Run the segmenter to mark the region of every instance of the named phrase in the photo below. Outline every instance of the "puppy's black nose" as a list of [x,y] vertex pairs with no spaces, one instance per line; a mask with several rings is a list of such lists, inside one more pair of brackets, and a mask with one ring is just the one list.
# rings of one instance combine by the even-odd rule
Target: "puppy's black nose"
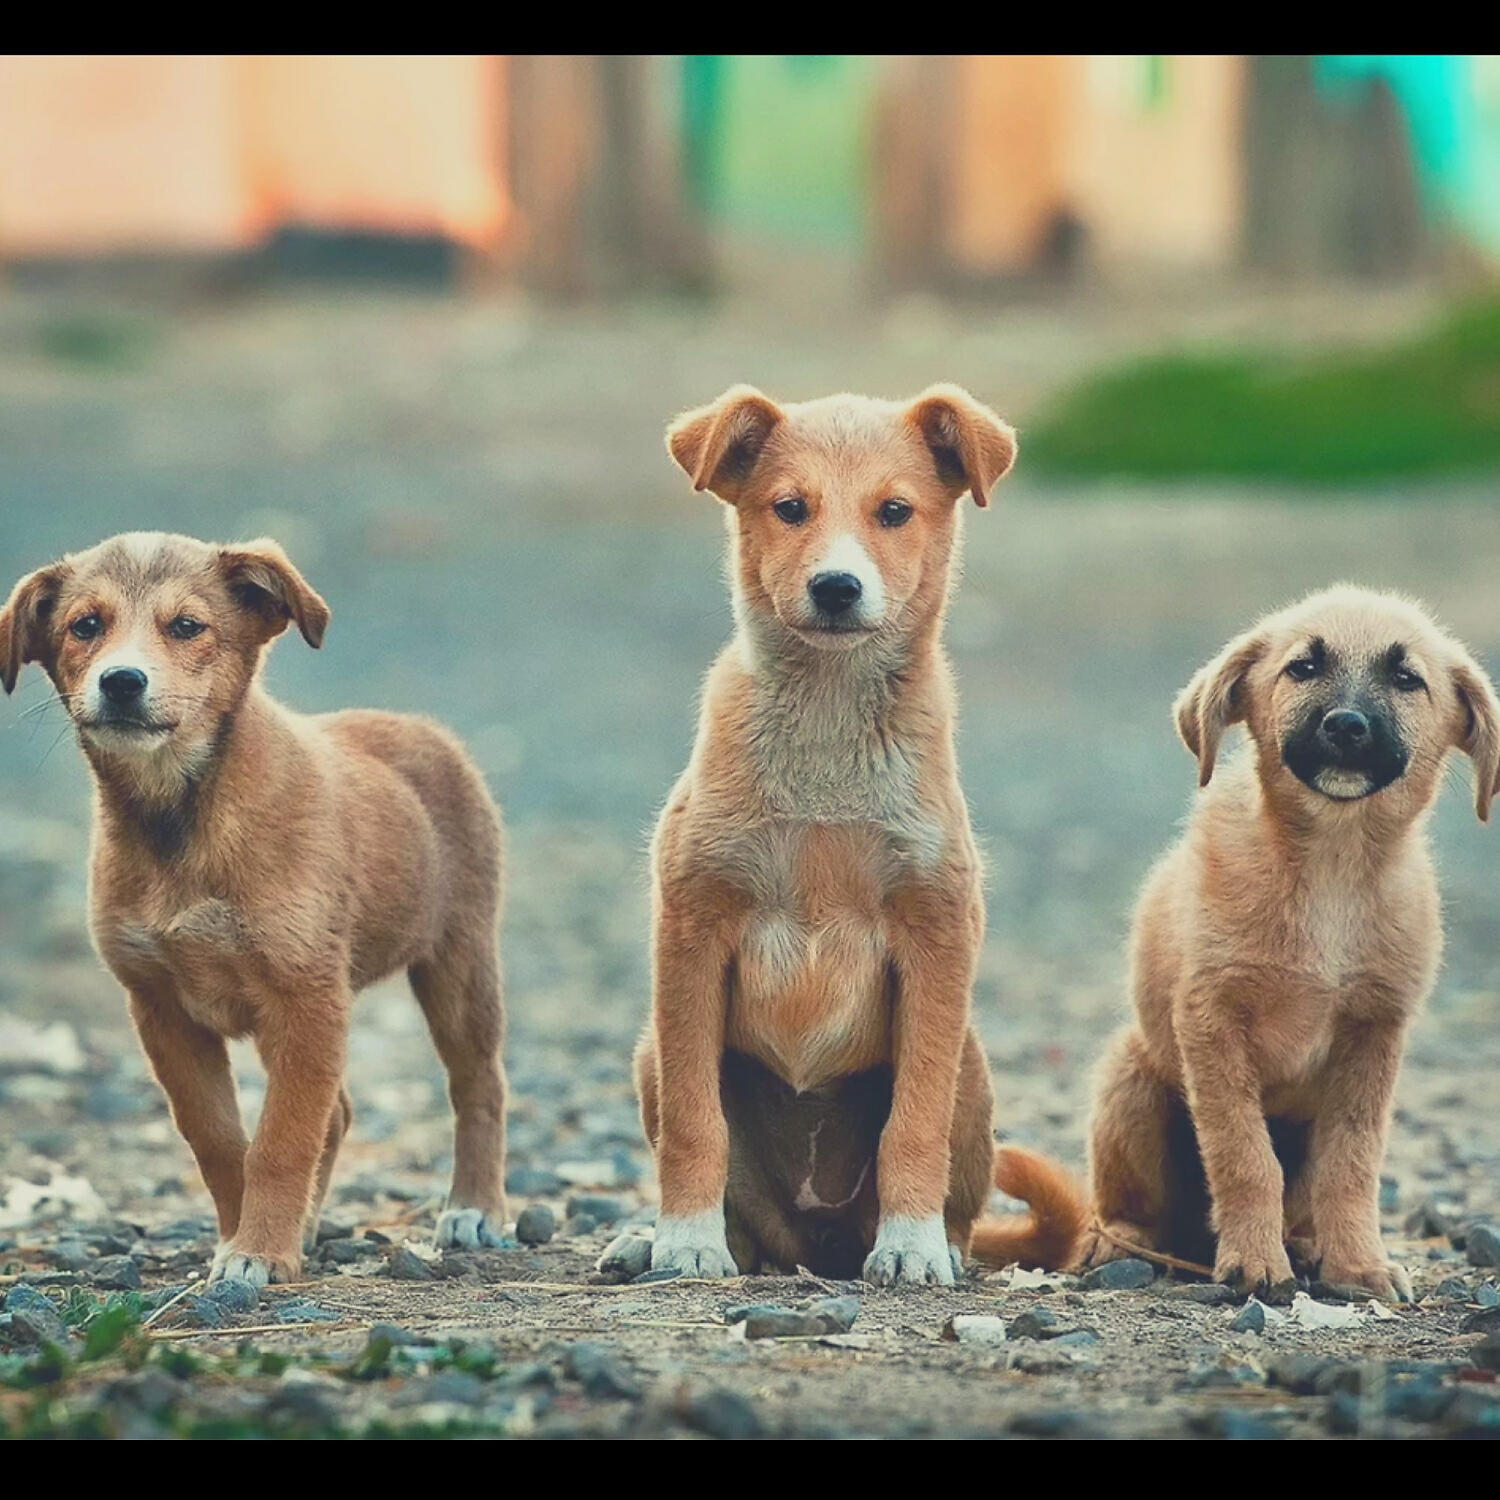
[[107,671],[100,677],[100,688],[105,697],[112,703],[119,706],[127,705],[140,698],[146,688],[148,679],[144,671],[132,667],[117,667]]
[[848,572],[826,572],[813,576],[808,585],[809,593],[816,607],[825,614],[834,616],[843,614],[861,598],[862,586],[858,578]]
[[1355,710],[1341,709],[1329,712],[1324,718],[1321,727],[1323,733],[1334,746],[1341,750],[1350,750],[1362,746],[1370,737],[1370,725],[1365,715]]

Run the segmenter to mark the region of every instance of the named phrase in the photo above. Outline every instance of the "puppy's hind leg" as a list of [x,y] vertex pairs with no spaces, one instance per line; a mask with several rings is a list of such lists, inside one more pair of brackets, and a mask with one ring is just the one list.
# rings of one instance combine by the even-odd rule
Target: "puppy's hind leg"
[[303,1244],[305,1253],[310,1253],[315,1249],[322,1208],[325,1203],[338,1153],[352,1122],[353,1110],[348,1088],[343,1086],[332,1112],[325,1137],[308,1218],[304,1230]]
[[1130,1253],[1114,1242],[1119,1240],[1148,1249],[1157,1249],[1167,1221],[1171,1193],[1168,1134],[1174,1101],[1171,1092],[1151,1068],[1142,1036],[1132,1027],[1116,1034],[1099,1072],[1091,1131],[1090,1160],[1095,1225],[1082,1236],[1077,1261],[1083,1267],[1102,1264]]
[[437,1226],[436,1237],[439,1247],[493,1247],[502,1244],[506,1207],[503,1185],[506,1083],[503,1066],[504,1017],[498,956],[492,940],[450,945],[409,970],[409,977],[449,1080],[449,1094],[455,1117],[454,1171],[449,1198]]

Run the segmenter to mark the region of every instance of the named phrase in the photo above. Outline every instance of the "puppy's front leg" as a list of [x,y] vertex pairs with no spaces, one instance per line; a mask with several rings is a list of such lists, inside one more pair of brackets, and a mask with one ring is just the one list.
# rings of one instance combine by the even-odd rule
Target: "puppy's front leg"
[[1212,1200],[1213,1223],[1218,1239],[1214,1279],[1242,1286],[1275,1286],[1293,1279],[1283,1237],[1283,1172],[1273,1148],[1263,1106],[1260,1077],[1249,1047],[1253,1030],[1253,1001],[1217,990],[1188,994],[1178,1011],[1177,1030],[1190,1108]]
[[683,890],[663,896],[655,922],[653,1015],[659,1115],[657,1159],[661,1201],[652,1254],[652,1269],[675,1269],[695,1278],[731,1277],[740,1273],[727,1247],[724,1208],[728,1168],[728,1128],[721,1101],[721,1071],[726,1025],[728,973],[733,953],[734,928],[718,906],[709,902],[700,888],[695,899]]
[[1308,1166],[1311,1210],[1322,1279],[1330,1283],[1363,1286],[1382,1298],[1410,1301],[1412,1292],[1405,1273],[1386,1257],[1379,1230],[1379,1170],[1384,1154],[1391,1100],[1401,1059],[1405,1031],[1399,1022],[1347,1023],[1337,1034],[1326,1065],[1325,1082],[1311,1135]]
[[192,1151],[215,1205],[221,1244],[227,1242],[238,1229],[242,1208],[244,1162],[247,1146],[225,1039],[194,1021],[184,1010],[169,986],[131,988],[128,1006],[142,1046],[168,1101],[175,1124]]
[[344,1072],[350,996],[340,988],[280,1003],[263,1020],[256,1040],[267,1071],[267,1094],[258,1128],[245,1160],[244,1206],[236,1235],[218,1252],[209,1278],[240,1277],[257,1285],[297,1279],[301,1269],[303,1225],[310,1208],[315,1179]]
[[966,880],[953,889],[908,892],[892,906],[891,943],[897,988],[894,1013],[894,1071],[892,1109],[880,1141],[877,1170],[880,1217],[875,1244],[864,1265],[864,1277],[876,1285],[952,1283],[961,1267],[961,1252],[948,1241],[943,1212],[949,1189],[951,1139],[959,1065],[966,1032],[983,916],[976,900],[965,893]]

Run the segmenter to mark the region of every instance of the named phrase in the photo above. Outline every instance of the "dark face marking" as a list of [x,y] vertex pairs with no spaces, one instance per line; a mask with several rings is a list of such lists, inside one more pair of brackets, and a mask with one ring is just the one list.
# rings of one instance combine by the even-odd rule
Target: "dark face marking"
[[1358,661],[1341,658],[1320,639],[1314,639],[1286,665],[1285,676],[1300,686],[1305,702],[1280,747],[1284,764],[1309,788],[1336,801],[1352,801],[1372,796],[1402,777],[1411,756],[1394,709],[1396,696],[1421,689],[1422,683],[1405,664],[1405,648],[1394,646],[1373,660]]

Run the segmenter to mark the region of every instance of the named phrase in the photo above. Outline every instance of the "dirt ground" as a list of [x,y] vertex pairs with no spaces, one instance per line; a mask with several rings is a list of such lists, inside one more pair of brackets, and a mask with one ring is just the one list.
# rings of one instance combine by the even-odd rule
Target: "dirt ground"
[[[1189,1283],[1111,1290],[977,1273],[955,1291],[893,1292],[801,1280],[603,1285],[592,1265],[616,1234],[648,1223],[655,1192],[630,1093],[629,1048],[647,1008],[644,837],[690,745],[696,684],[728,629],[716,502],[689,493],[659,443],[664,418],[742,378],[793,399],[840,387],[901,395],[937,378],[961,380],[1021,424],[1022,466],[993,509],[973,515],[950,635],[963,695],[963,772],[989,865],[989,934],[974,1006],[996,1079],[998,1132],[1081,1164],[1090,1066],[1124,1008],[1121,949],[1134,887],[1185,811],[1195,778],[1167,711],[1192,669],[1260,610],[1342,577],[1414,591],[1500,669],[1494,571],[1500,528],[1492,481],[1346,494],[1042,486],[1025,478],[1024,422],[1048,390],[1099,361],[1179,338],[1315,339],[1410,326],[1420,298],[958,309],[913,302],[866,321],[662,307],[589,314],[415,297],[259,300],[148,311],[0,298],[0,587],[62,551],[132,527],[279,537],[334,608],[324,651],[283,640],[269,667],[274,691],[309,710],[357,703],[438,714],[469,738],[510,824],[510,887],[503,942],[510,990],[511,1208],[548,1207],[558,1227],[549,1242],[436,1261],[426,1249],[451,1150],[442,1080],[413,1002],[394,984],[363,997],[350,1062],[356,1118],[309,1281],[250,1308],[207,1306],[192,1286],[212,1249],[206,1197],[134,1045],[117,989],[91,954],[84,925],[88,779],[36,671],[0,710],[0,1319],[0,1432],[873,1437],[1494,1435],[1500,1428],[1493,1373],[1472,1363],[1500,1296],[1471,1225],[1500,1213],[1500,999],[1494,832],[1476,824],[1458,771],[1434,818],[1449,928],[1446,970],[1412,1041],[1387,1170],[1384,1223],[1421,1299],[1392,1312],[1320,1299],[1257,1318]],[[860,1299],[848,1331],[750,1339],[728,1310],[844,1294]],[[952,1316],[1002,1318],[1005,1342],[956,1341],[943,1337]],[[28,1287],[76,1330],[39,1344]],[[252,1053],[238,1051],[245,1109],[254,1118],[262,1087]]]

